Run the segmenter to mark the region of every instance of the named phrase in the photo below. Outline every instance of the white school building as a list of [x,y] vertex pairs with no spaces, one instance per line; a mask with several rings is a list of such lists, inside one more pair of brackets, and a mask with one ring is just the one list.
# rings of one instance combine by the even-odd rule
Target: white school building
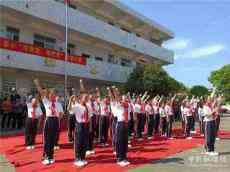
[[86,83],[86,87],[93,87],[115,82],[118,83],[124,83],[133,69],[147,63],[156,63],[164,65],[173,63],[173,52],[167,49],[162,47],[162,43],[174,37],[173,33],[168,29],[144,16],[131,9],[118,0],[71,0],[68,9],[68,26],[69,30],[68,37],[68,58],[67,65],[65,69],[65,8],[64,0],[0,0],[0,7],[0,92],[5,94],[10,92],[11,88],[16,88],[20,94],[27,94],[35,89],[32,80],[34,78],[39,78],[45,87],[55,87],[59,92],[63,92],[64,88],[64,74],[66,70],[68,75],[68,89],[79,87],[79,78],[83,78]]

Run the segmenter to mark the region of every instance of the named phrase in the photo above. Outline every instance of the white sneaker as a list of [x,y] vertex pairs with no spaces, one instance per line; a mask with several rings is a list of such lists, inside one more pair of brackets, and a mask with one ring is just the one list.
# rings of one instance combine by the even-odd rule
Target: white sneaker
[[190,131],[191,134],[195,134],[197,132],[195,131]]
[[84,165],[87,165],[89,163],[85,160],[83,160]]
[[110,145],[107,143],[105,143],[106,148],[108,146]]
[[207,155],[214,156],[218,156],[220,154],[217,152],[209,152],[209,154]]
[[116,152],[114,150],[113,154],[116,155]]
[[88,150],[87,152],[86,150],[86,156],[89,156],[91,153],[92,152]]
[[151,140],[152,138],[153,137],[148,137],[148,140]]
[[168,139],[172,140],[175,138],[171,137]]
[[199,135],[203,137],[204,137],[204,134]]
[[77,160],[79,161],[75,161],[74,164],[75,165],[79,167],[81,167],[85,165],[83,161]]
[[129,145],[131,142],[131,140],[128,140]]
[[56,161],[53,159],[48,160],[50,161],[50,164],[52,164]]
[[32,145],[31,148],[32,149],[34,149],[36,147]]
[[59,150],[60,148],[60,146],[54,146],[54,150]]
[[50,163],[51,162],[47,159],[44,159],[42,162],[43,165],[49,165]]
[[192,139],[192,137],[188,137],[185,139],[190,140]]
[[118,165],[120,165],[122,167],[126,166],[130,164],[128,161],[124,160],[119,162],[118,161]]
[[143,138],[138,138],[138,141],[143,141]]
[[219,141],[221,139],[218,137],[216,137],[216,141]]
[[91,154],[95,154],[95,151],[93,150],[90,151]]
[[128,144],[128,148],[131,148],[133,146],[130,144]]
[[31,149],[31,146],[27,146],[26,149],[29,150]]

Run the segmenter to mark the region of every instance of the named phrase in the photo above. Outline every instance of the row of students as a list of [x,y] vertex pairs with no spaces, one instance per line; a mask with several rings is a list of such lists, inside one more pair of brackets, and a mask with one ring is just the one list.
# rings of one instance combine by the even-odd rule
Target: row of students
[[[160,130],[162,135],[172,139],[172,127],[174,118],[173,103],[176,97],[169,98],[165,100],[161,97],[157,96],[150,100],[146,91],[144,95],[135,96],[126,95],[121,95],[117,88],[112,87],[107,89],[109,94],[102,99],[99,89],[96,89],[94,93],[88,93],[85,89],[82,80],[80,80],[80,95],[74,95],[70,97],[68,108],[69,113],[68,124],[69,122],[68,133],[69,142],[74,142],[75,157],[76,161],[73,163],[78,166],[83,166],[87,164],[85,157],[90,154],[94,154],[94,144],[98,135],[99,141],[103,146],[107,146],[109,132],[112,137],[112,142],[114,153],[117,159],[117,163],[122,166],[125,166],[129,164],[127,156],[129,137],[133,136],[139,140],[143,140],[143,133],[147,127],[147,135],[148,139],[152,138],[154,133],[158,134]],[[42,163],[46,165],[54,162],[53,156],[54,152],[54,148],[58,141],[59,131],[59,120],[63,114],[63,110],[61,105],[58,101],[54,91],[52,90],[42,89],[37,79],[35,83],[40,94],[40,101],[46,111],[42,113],[46,116],[43,135],[44,140],[44,151],[43,155],[44,159]],[[30,149],[34,148],[34,141],[36,133],[36,128],[32,126],[37,126],[37,120],[42,114],[39,104],[36,99],[32,99],[31,103],[28,104],[28,118],[26,128],[26,143],[29,148]],[[192,118],[194,111],[189,101],[183,101],[183,106],[181,109],[186,128],[186,135],[189,139],[193,125]],[[209,148],[211,144],[207,144],[207,148]]]

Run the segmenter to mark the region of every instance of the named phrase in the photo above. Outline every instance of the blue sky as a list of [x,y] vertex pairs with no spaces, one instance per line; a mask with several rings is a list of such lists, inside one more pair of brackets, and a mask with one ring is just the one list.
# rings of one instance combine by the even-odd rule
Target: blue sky
[[165,68],[171,76],[185,84],[185,85],[190,87],[194,85],[204,85],[211,88],[211,84],[207,81],[211,71],[215,70],[230,62],[230,0],[121,0],[128,6],[171,30],[175,33],[175,38],[165,43],[165,47],[172,49],[175,53],[175,60],[174,64],[166,66]]

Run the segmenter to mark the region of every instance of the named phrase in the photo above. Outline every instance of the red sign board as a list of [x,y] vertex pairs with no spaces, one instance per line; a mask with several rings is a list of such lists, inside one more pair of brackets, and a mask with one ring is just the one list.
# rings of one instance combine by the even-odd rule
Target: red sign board
[[[36,55],[53,59],[65,61],[65,53],[63,52],[57,51],[52,49],[48,49],[40,47],[30,44],[14,41],[4,38],[0,37],[0,48],[24,53]],[[77,64],[86,65],[86,58],[82,56],[77,56],[73,55],[75,56],[68,56],[67,61],[73,63]]]

